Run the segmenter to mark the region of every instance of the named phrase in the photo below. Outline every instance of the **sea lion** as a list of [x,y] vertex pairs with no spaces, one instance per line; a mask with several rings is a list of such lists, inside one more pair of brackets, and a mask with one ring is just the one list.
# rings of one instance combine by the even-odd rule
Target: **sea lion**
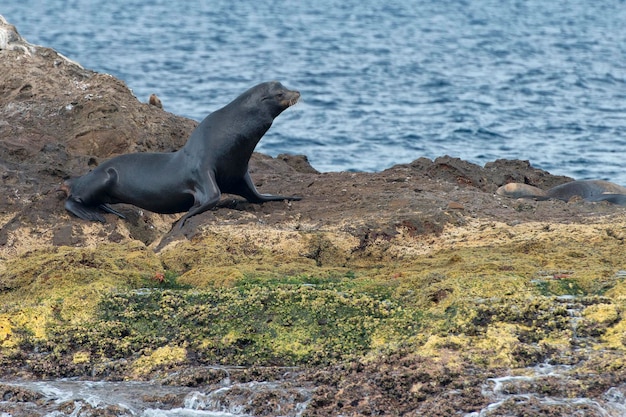
[[161,109],[163,108],[161,100],[159,99],[157,95],[153,93],[149,97],[148,104],[149,104]]
[[572,197],[578,196],[585,200],[590,202],[605,201],[620,205],[626,205],[626,187],[621,186],[607,181],[599,180],[581,180],[579,181],[574,181],[559,185],[545,191],[533,186],[527,184],[515,183],[509,183],[497,189],[496,194],[512,198],[532,198],[538,200],[557,199],[565,201],[569,201]]
[[279,114],[299,100],[300,92],[286,89],[281,83],[274,81],[263,83],[249,89],[227,105],[207,116],[194,130],[186,143],[180,150],[170,153],[139,153],[120,155],[104,162],[84,176],[68,180],[60,187],[68,195],[64,206],[69,212],[85,220],[105,222],[104,218],[98,209],[125,217],[107,204],[128,203],[156,213],[171,213],[188,212],[177,222],[180,229],[186,220],[215,206],[224,192],[241,196],[251,203],[286,200],[298,200],[302,198],[265,194],[261,194],[256,190],[248,171],[249,160],[257,144]]

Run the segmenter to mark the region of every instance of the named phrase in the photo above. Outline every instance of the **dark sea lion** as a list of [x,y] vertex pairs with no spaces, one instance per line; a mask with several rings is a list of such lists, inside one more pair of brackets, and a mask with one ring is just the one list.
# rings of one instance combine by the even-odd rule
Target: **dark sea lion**
[[509,183],[497,189],[496,194],[513,198],[530,198],[538,200],[556,199],[568,201],[573,197],[577,196],[589,202],[606,201],[620,205],[626,205],[626,187],[621,186],[607,181],[599,180],[583,180],[579,181],[574,181],[559,185],[545,191],[533,186],[527,184],[515,183]]
[[125,217],[107,204],[128,203],[156,213],[172,213],[187,212],[178,223],[180,229],[186,220],[215,206],[224,192],[241,196],[251,203],[286,200],[297,200],[301,198],[258,193],[248,173],[249,160],[257,144],[279,114],[299,100],[300,92],[286,89],[280,82],[266,82],[249,89],[226,106],[208,115],[191,134],[186,144],[178,151],[171,153],[138,153],[122,155],[106,161],[85,175],[65,182],[61,188],[68,194],[64,208],[78,217],[86,220],[106,222],[99,210]]

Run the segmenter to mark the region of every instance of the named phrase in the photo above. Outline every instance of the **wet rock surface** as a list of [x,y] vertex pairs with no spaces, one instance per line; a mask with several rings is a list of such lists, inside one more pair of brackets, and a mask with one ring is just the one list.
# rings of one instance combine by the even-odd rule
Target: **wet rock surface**
[[[495,195],[495,189],[511,181],[547,188],[572,180],[535,169],[526,161],[497,160],[482,167],[453,157],[423,158],[376,173],[318,173],[303,156],[284,155],[274,158],[255,153],[249,170],[261,192],[303,196],[303,201],[254,204],[226,195],[216,209],[191,218],[179,232],[171,228],[180,215],[156,215],[125,204],[117,206],[127,220],[106,214],[107,224],[93,224],[74,218],[63,209],[63,194],[55,191],[65,178],[83,174],[110,156],[131,152],[168,152],[180,148],[197,123],[140,102],[120,80],[85,69],[50,49],[28,44],[8,22],[0,21],[0,353],[3,380],[35,380],[73,377],[108,381],[153,379],[164,386],[185,389],[144,398],[164,409],[183,408],[190,388],[197,391],[195,407],[216,400],[215,391],[228,386],[218,401],[246,405],[239,411],[255,415],[289,415],[554,415],[623,415],[626,285],[625,208],[606,203],[512,200]],[[8,382],[0,386],[0,411],[18,415],[37,415],[37,408],[86,415],[125,415],[115,403],[98,410],[75,399],[53,404],[38,391]],[[246,366],[236,370],[211,367],[217,364]]]

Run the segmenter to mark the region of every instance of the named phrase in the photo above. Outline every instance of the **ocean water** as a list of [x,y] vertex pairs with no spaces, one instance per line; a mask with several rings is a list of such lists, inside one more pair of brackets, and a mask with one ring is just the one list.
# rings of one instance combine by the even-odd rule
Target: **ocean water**
[[580,179],[597,177],[626,185],[626,2],[622,0],[441,0],[357,0],[274,1],[188,0],[179,3],[162,0],[10,0],[0,5],[0,12],[30,42],[54,48],[85,67],[122,78],[142,102],[156,92],[167,111],[200,120],[258,82],[275,79],[302,93],[302,102],[281,114],[256,150],[273,155],[281,153],[306,154],[314,167],[322,171],[377,171],[422,157],[435,158],[446,154],[481,164],[501,158],[529,160],[534,166]]

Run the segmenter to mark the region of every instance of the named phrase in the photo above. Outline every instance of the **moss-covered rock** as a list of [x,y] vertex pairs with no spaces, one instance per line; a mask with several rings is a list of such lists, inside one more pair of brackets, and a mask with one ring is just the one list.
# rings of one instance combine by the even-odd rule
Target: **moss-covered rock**
[[120,293],[113,293],[103,297],[92,319],[77,323],[58,321],[49,326],[48,348],[60,355],[87,350],[93,358],[134,358],[139,355],[137,368],[146,369],[154,350],[182,346],[200,363],[218,363],[234,365],[305,365],[329,363],[356,355],[362,355],[372,348],[374,334],[389,332],[396,334],[406,333],[409,323],[416,329],[415,317],[391,301],[378,299],[369,295],[309,285],[260,285],[256,283],[240,287],[203,290],[165,290],[149,289]]
[[93,316],[95,308],[102,296],[115,289],[131,289],[146,285],[154,275],[162,271],[161,263],[152,251],[135,241],[124,244],[111,244],[90,248],[52,247],[26,253],[7,262],[5,271],[0,278],[0,287],[4,289],[0,294],[0,331],[2,335],[2,346],[8,348],[17,346],[28,338],[29,342],[47,339],[49,324],[58,321],[77,323],[83,322]]
[[[86,248],[57,247],[29,252],[8,262],[2,280],[0,332],[4,354],[33,345],[39,352],[48,352],[47,361],[58,359],[89,373],[108,361],[127,360],[129,374],[145,376],[164,368],[186,364],[271,365],[320,365],[408,348],[423,357],[489,368],[530,366],[543,361],[574,361],[577,337],[591,350],[624,349],[622,312],[624,308],[622,241],[603,231],[604,225],[563,225],[549,229],[542,225],[527,224],[517,226],[495,225],[468,230],[450,229],[426,251],[422,240],[401,235],[387,241],[387,250],[371,261],[360,241],[348,239],[344,231],[320,233],[278,231],[261,227],[232,226],[207,229],[191,240],[170,246],[157,253],[137,241]],[[513,241],[498,242],[504,232]]]

